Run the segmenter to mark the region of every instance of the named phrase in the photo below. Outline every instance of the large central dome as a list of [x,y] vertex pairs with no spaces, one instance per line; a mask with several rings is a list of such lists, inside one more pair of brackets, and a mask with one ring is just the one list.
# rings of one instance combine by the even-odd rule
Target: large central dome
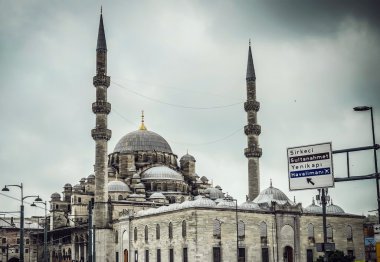
[[145,129],[141,129],[136,131],[129,133],[122,137],[116,145],[114,151],[115,152],[120,152],[120,153],[128,151],[155,151],[167,153],[172,153],[171,147],[165,139],[161,136],[154,132]]

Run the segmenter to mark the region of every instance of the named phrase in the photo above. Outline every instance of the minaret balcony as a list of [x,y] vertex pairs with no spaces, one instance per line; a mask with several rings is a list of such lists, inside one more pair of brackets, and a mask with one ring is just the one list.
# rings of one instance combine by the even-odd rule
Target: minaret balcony
[[246,112],[251,111],[257,111],[255,112],[259,111],[260,107],[260,103],[256,101],[248,101],[244,103],[244,108]]
[[109,76],[101,75],[97,75],[93,77],[93,84],[95,87],[102,86],[109,87],[110,85],[110,78]]
[[111,110],[111,104],[107,102],[97,101],[92,104],[92,109],[93,113],[97,114],[98,113],[109,114]]
[[99,128],[95,128],[97,129],[92,129],[91,132],[92,137],[95,141],[98,140],[107,140],[107,141],[111,138],[112,132],[111,130],[107,129]]
[[244,131],[247,136],[250,135],[260,135],[261,133],[261,126],[257,124],[249,124],[244,127]]
[[254,147],[250,148],[246,148],[244,149],[244,153],[247,158],[256,157],[258,158],[262,156],[262,149],[257,147]]

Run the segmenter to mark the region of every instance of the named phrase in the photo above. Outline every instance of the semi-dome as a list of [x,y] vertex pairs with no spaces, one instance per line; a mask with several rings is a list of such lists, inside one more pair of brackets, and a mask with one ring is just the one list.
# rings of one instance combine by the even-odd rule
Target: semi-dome
[[128,185],[121,181],[117,180],[113,181],[110,181],[108,184],[108,191],[111,192],[131,192],[131,191]]
[[302,210],[306,213],[322,213],[322,207],[315,204],[315,202],[313,198],[312,202],[313,203]]
[[161,136],[154,132],[142,129],[129,133],[122,137],[116,145],[114,151],[115,152],[141,151],[154,151],[168,153],[172,153],[171,147],[165,139]]
[[148,169],[144,171],[141,175],[141,179],[144,180],[174,180],[183,181],[183,175],[172,169],[166,166],[156,166]]
[[260,194],[256,197],[257,198],[253,201],[258,204],[262,204],[267,203],[265,204],[271,205],[272,202],[275,202],[279,204],[292,203],[286,195],[281,190],[276,188],[272,186],[272,181],[270,184],[270,187],[260,192]]
[[343,209],[340,207],[336,205],[334,205],[331,201],[331,204],[330,205],[326,207],[326,212],[330,214],[343,214],[345,213]]

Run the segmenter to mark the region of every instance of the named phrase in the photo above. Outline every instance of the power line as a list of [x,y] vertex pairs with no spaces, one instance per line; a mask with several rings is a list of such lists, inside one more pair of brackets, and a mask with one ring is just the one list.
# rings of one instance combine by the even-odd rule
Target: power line
[[111,81],[112,83],[121,88],[127,91],[144,98],[154,102],[170,106],[179,108],[197,110],[205,110],[220,109],[234,106],[238,105],[243,104],[243,102],[239,102],[225,105],[218,106],[202,107],[187,106],[176,104],[171,103],[159,100],[139,93],[124,86],[113,81]]
[[[0,192],[0,195],[2,195],[6,197],[10,198],[14,200],[21,201],[19,198],[14,197],[4,194]],[[33,203],[26,201],[23,202],[31,205]],[[39,206],[36,206],[36,207],[44,210],[44,208]]]

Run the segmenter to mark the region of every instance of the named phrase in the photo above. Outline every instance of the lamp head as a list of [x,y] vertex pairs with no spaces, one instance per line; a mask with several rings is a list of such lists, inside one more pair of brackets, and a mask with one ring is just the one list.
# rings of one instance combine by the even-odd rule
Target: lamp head
[[33,207],[36,207],[36,204],[34,202],[30,205]]
[[39,196],[34,200],[37,202],[42,202],[42,200]]
[[1,190],[4,191],[9,191],[9,187],[8,189],[7,186],[3,186],[5,187]]
[[358,107],[354,107],[353,110],[356,111],[367,111],[371,109],[371,107],[367,106],[356,106]]

